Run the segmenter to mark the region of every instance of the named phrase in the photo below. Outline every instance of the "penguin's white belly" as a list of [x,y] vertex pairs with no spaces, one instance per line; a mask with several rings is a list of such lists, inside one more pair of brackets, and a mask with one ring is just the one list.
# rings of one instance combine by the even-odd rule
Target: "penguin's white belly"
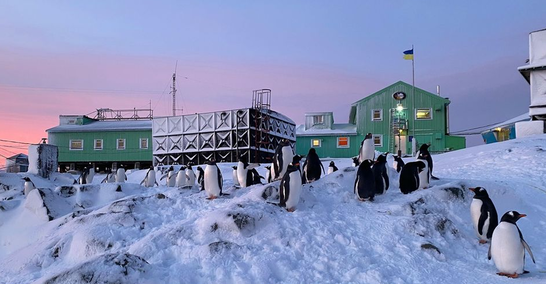
[[247,187],[247,175],[248,169],[246,169],[244,168],[244,164],[241,162],[239,162],[237,168],[237,174],[238,182],[241,187]]
[[511,274],[515,273],[519,274],[523,274],[524,258],[524,248],[522,243],[516,226],[510,223],[505,222],[501,222],[496,228],[492,235],[491,246],[491,256],[499,272]]
[[300,196],[301,196],[302,182],[301,178],[300,173],[299,171],[295,171],[291,173],[290,174],[289,191],[289,195],[287,200],[286,203],[286,208],[288,209],[295,208],[299,202]]
[[185,171],[185,175],[186,179],[185,181],[187,186],[192,186],[192,188],[195,184],[196,177],[194,171],[190,169],[186,169]]
[[217,197],[219,196],[221,191],[218,182],[218,177],[217,168],[213,166],[207,165],[204,172],[204,184],[205,190],[207,193],[209,197]]

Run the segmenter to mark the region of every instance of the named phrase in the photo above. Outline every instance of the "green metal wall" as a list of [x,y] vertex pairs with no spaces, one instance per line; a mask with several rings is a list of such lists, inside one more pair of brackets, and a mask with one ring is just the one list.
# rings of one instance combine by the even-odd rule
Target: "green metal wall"
[[[63,132],[49,133],[49,138],[50,144],[58,146],[59,152],[59,162],[102,162],[133,161],[152,161],[152,134],[151,129],[148,131],[127,131],[95,132],[83,132],[71,133]],[[83,139],[83,150],[69,150],[69,144],[71,139]],[[103,150],[94,150],[94,139],[103,139]],[[140,149],[140,138],[148,138],[148,149]],[[117,139],[125,139],[125,150],[117,150]]]
[[[335,158],[352,157],[357,155],[360,147],[360,143],[364,138],[361,136],[356,136],[341,135],[337,136],[298,136],[296,142],[296,153],[303,156],[307,155],[309,150],[312,146],[311,145],[311,139],[321,139],[321,147],[315,147],[317,153],[320,158]],[[349,148],[337,148],[337,137],[349,137]]]

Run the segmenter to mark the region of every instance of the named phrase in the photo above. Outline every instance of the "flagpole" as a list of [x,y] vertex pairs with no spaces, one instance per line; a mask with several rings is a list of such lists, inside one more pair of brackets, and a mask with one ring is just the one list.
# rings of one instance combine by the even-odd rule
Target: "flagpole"
[[[415,56],[414,47],[412,43],[412,54],[413,52],[412,61],[412,95],[413,113],[412,111],[413,118],[413,122],[412,133],[413,139],[416,139],[415,134],[415,123],[416,117],[415,109],[416,111],[415,100],[415,86],[414,59]],[[417,149],[412,149],[413,153],[412,154],[414,155],[411,156],[415,156],[416,150]],[[416,142],[414,143],[411,144],[413,145],[417,145]]]

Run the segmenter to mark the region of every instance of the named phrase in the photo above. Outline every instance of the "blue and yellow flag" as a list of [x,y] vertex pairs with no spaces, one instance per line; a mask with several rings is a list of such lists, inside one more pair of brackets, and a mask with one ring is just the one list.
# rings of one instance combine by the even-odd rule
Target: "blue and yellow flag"
[[413,53],[413,49],[409,50],[407,50],[403,52],[404,54],[404,59],[407,60],[412,60],[414,59],[413,55],[414,57]]

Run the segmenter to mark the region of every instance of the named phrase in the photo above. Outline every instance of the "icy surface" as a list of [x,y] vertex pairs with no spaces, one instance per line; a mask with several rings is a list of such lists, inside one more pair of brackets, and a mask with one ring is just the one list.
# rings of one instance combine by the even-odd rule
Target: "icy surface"
[[[546,136],[539,136],[486,145],[434,156],[434,174],[441,180],[432,180],[429,188],[406,195],[400,194],[396,172],[389,167],[391,186],[385,195],[376,196],[374,203],[358,201],[352,191],[356,172],[349,159],[334,159],[340,170],[304,186],[300,203],[292,214],[268,202],[275,202],[274,197],[264,200],[262,193],[273,194],[270,186],[278,187],[279,182],[239,189],[233,187],[231,162],[219,165],[224,177],[224,192],[231,194],[211,201],[195,186],[192,190],[165,186],[163,180],[159,187],[147,188],[138,185],[145,176],[146,170],[129,172],[126,183],[99,184],[105,175],[96,174],[92,185],[72,185],[70,176],[55,173],[49,180],[30,174],[0,174],[0,283],[276,283],[516,283],[511,279],[499,276],[493,262],[487,260],[488,245],[480,245],[471,223],[469,211],[472,195],[468,187],[482,186],[487,189],[501,217],[508,209],[527,214],[518,224],[537,261],[534,265],[528,256],[525,268],[531,272],[520,276],[519,283],[546,283],[546,244],[544,240],[546,225]],[[24,198],[22,176],[29,176],[42,193]],[[51,220],[45,219],[42,205],[46,207]],[[265,177],[264,164],[257,169]],[[324,158],[323,163],[326,168],[330,160]],[[392,155],[387,163],[392,166]]]

